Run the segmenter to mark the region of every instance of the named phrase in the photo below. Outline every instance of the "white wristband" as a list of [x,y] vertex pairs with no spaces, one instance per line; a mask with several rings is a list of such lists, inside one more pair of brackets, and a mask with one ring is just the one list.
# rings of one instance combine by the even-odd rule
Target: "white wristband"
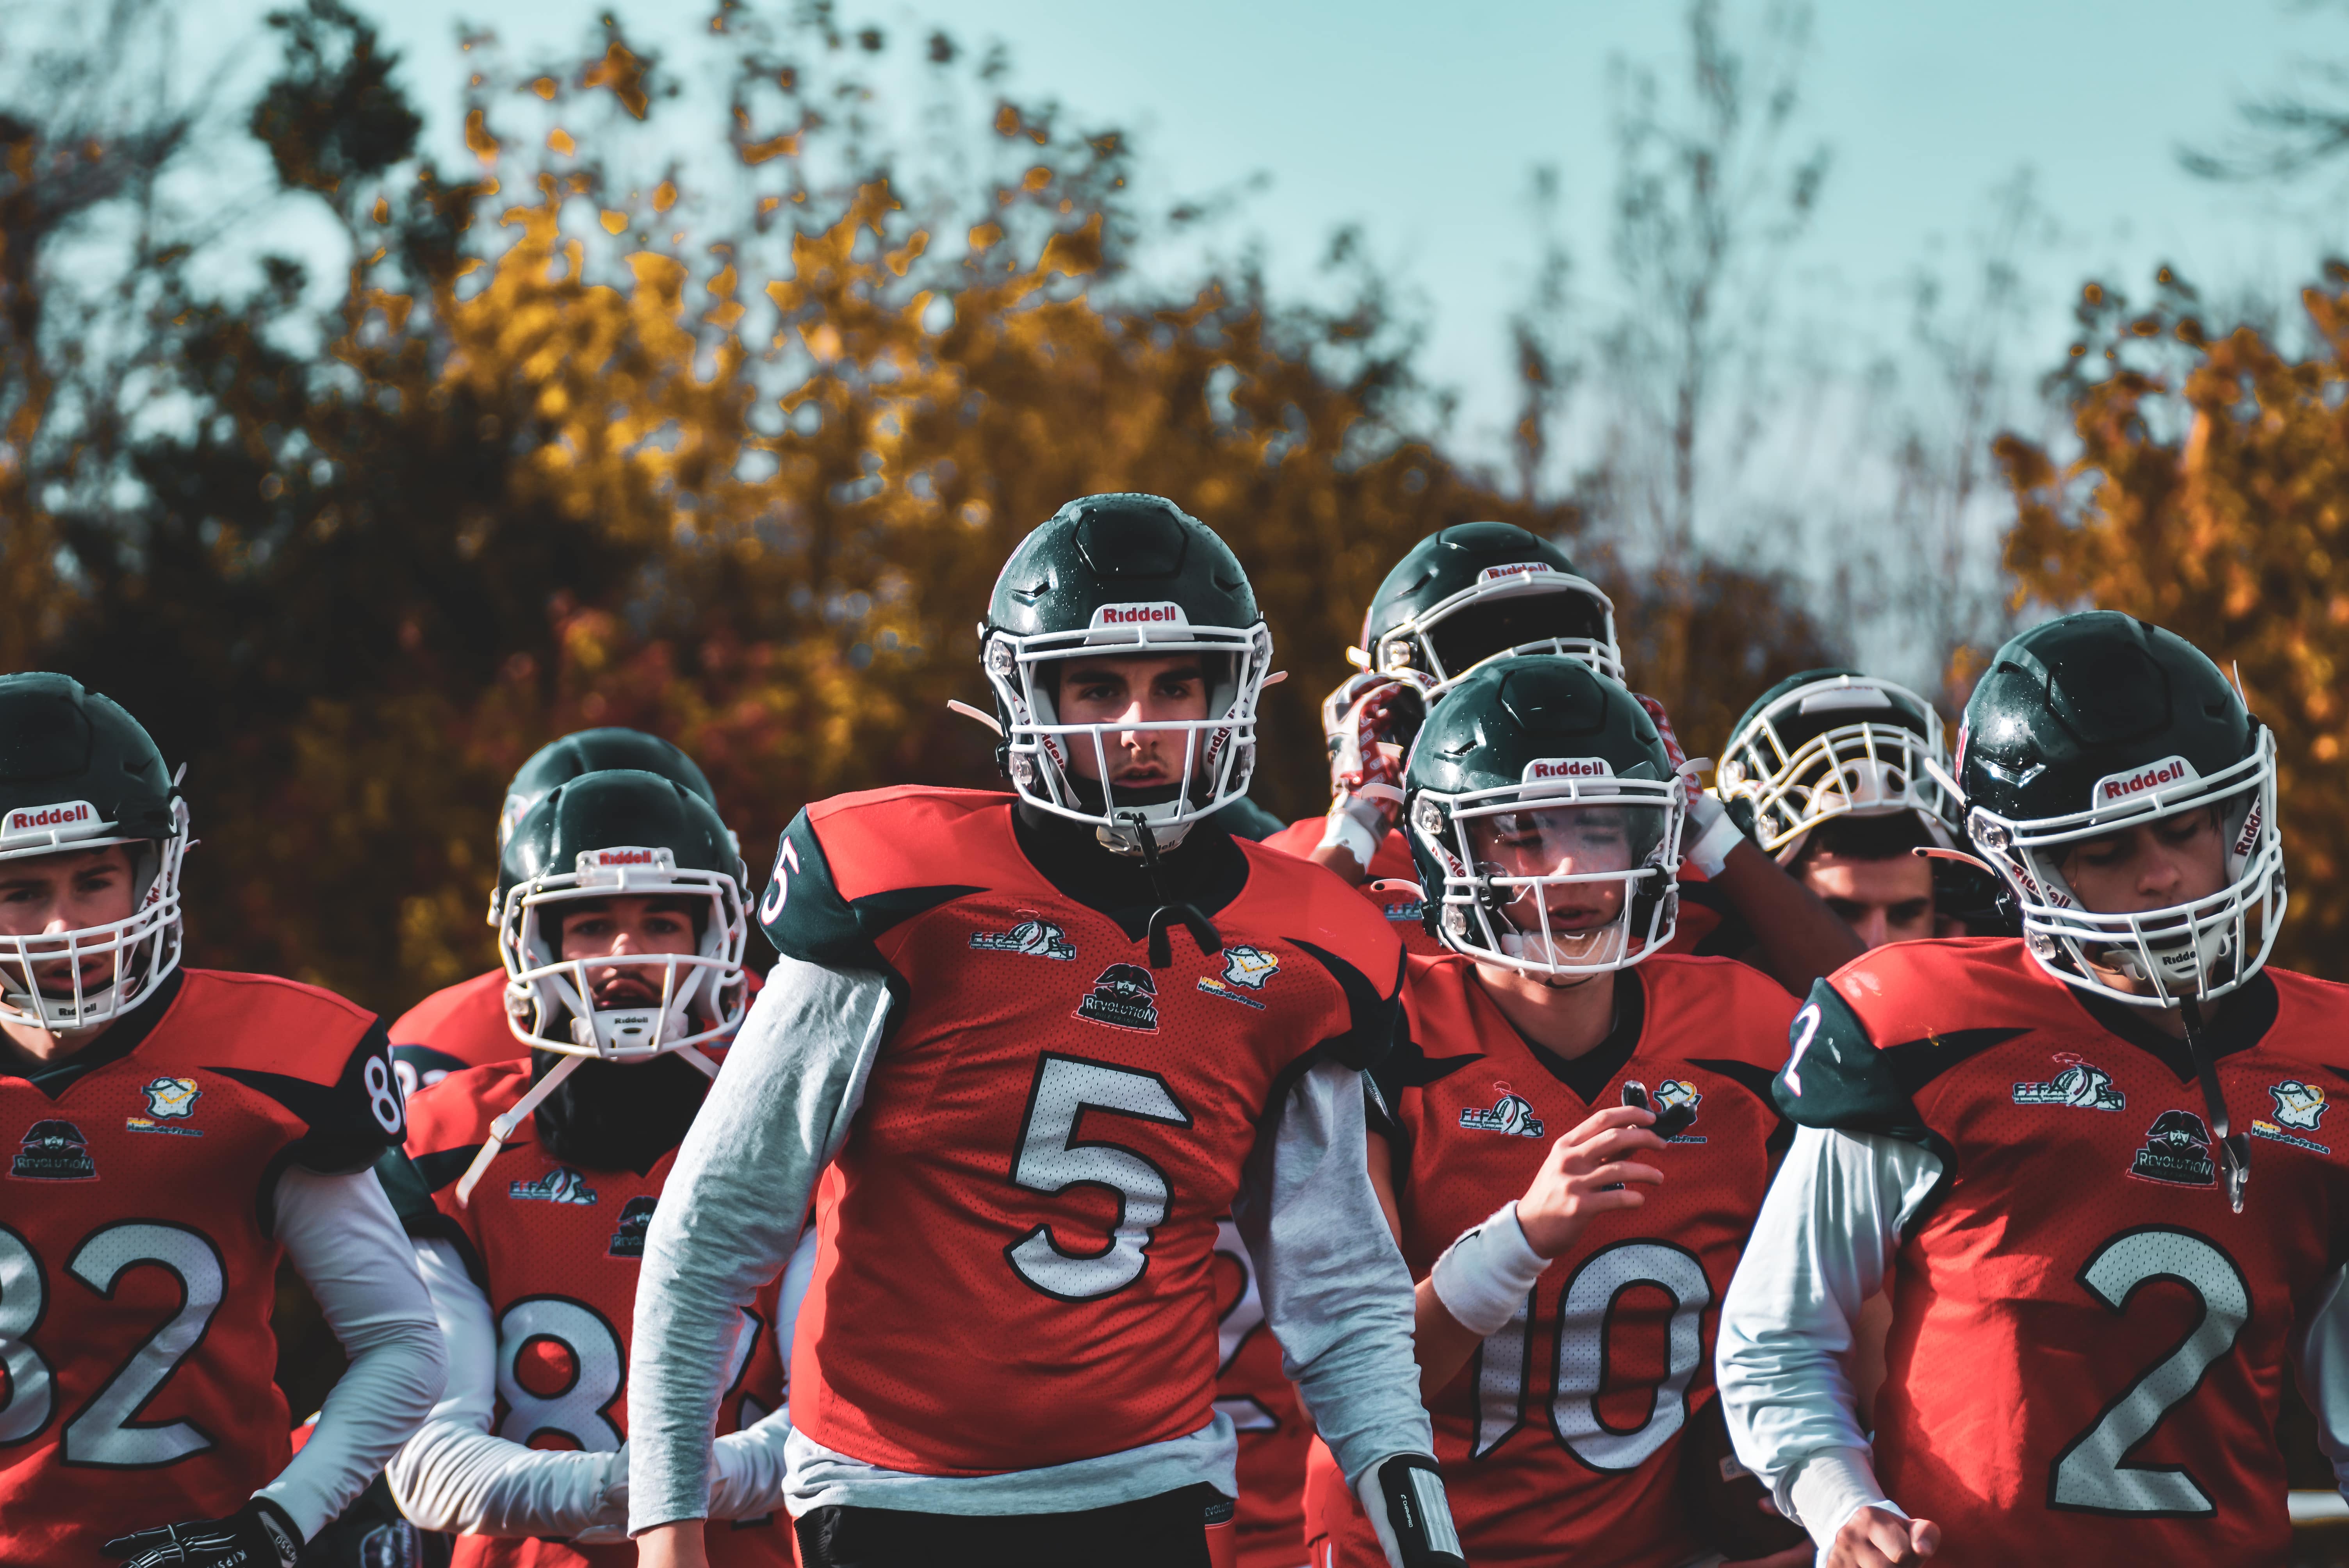
[[1745,841],[1744,834],[1719,799],[1709,794],[1699,794],[1692,802],[1687,812],[1690,822],[1701,829],[1697,839],[1683,850],[1683,856],[1710,880],[1720,877],[1728,856],[1739,843]]
[[1336,847],[1345,849],[1367,872],[1378,850],[1380,840],[1349,808],[1353,803],[1346,802],[1333,808],[1326,819],[1325,831],[1321,843],[1322,848]]
[[1515,1200],[1456,1239],[1435,1262],[1428,1279],[1439,1301],[1457,1322],[1481,1338],[1497,1332],[1515,1317],[1549,1263],[1532,1249],[1518,1220]]

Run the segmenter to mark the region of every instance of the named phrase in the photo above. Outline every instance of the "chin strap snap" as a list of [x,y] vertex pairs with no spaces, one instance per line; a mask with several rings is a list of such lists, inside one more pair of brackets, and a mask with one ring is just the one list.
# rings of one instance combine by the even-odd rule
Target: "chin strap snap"
[[2217,1076],[2216,1060],[2207,1045],[2201,1011],[2195,998],[2180,998],[2181,1016],[2186,1027],[2186,1040],[2209,1114],[2214,1140],[2220,1154],[2231,1211],[2240,1214],[2244,1206],[2244,1190],[2248,1181],[2251,1151],[2248,1135],[2230,1132],[2228,1108]]
[[1126,813],[1123,819],[1135,830],[1142,850],[1142,858],[1156,904],[1147,924],[1148,964],[1154,970],[1169,969],[1173,962],[1169,927],[1179,922],[1191,934],[1203,955],[1219,954],[1224,947],[1217,928],[1190,903],[1168,901],[1163,882],[1162,864],[1152,829],[1141,813]]

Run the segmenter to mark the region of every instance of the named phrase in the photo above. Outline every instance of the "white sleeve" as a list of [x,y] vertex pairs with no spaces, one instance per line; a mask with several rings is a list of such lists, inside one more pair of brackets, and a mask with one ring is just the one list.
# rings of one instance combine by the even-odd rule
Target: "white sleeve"
[[496,1337],[490,1301],[468,1274],[452,1243],[421,1238],[413,1246],[450,1353],[447,1391],[420,1430],[393,1457],[386,1473],[395,1500],[409,1521],[427,1530],[489,1536],[570,1537],[598,1525],[616,1530],[625,1520],[626,1454],[538,1450],[490,1435],[495,1396]]
[[1269,1325],[1282,1347],[1285,1367],[1350,1486],[1390,1456],[1433,1453],[1431,1422],[1418,1398],[1413,1281],[1384,1216],[1368,1171],[1361,1073],[1325,1059],[1301,1074],[1248,1159],[1232,1209],[1236,1225],[1254,1261]]
[[711,1439],[722,1377],[745,1305],[791,1259],[816,1177],[845,1140],[889,1018],[890,996],[885,977],[874,972],[833,970],[786,957],[778,962],[741,1026],[707,1099],[682,1142],[648,1230],[635,1309],[628,1402],[631,1468],[630,1532],[709,1513]]
[[1780,1511],[1802,1523],[1823,1548],[1855,1507],[1885,1504],[1858,1422],[1850,1367],[1854,1322],[1863,1303],[1880,1289],[1905,1226],[1940,1181],[1940,1161],[1917,1145],[1877,1135],[1800,1128],[1767,1195],[1723,1303],[1716,1349],[1716,1377],[1729,1431],[1739,1460],[1770,1486]]
[[274,1193],[274,1233],[344,1349],[349,1364],[325,1400],[311,1438],[278,1476],[256,1493],[281,1507],[305,1541],[313,1538],[357,1499],[395,1450],[423,1422],[443,1387],[447,1362],[440,1333],[405,1234],[372,1171],[326,1176],[291,1165],[279,1176]]
[[2337,1485],[2349,1494],[2349,1266],[2334,1272],[2300,1335],[2296,1348],[2299,1378],[2303,1398],[2315,1418],[2319,1448],[2333,1466]]
[[[769,1516],[783,1508],[786,1446],[792,1430],[787,1372],[784,1404],[750,1426],[715,1439],[709,1518],[725,1520],[752,1519]],[[775,1328],[780,1353],[788,1366],[798,1312],[812,1279],[816,1248],[815,1230],[809,1226],[785,1271]]]

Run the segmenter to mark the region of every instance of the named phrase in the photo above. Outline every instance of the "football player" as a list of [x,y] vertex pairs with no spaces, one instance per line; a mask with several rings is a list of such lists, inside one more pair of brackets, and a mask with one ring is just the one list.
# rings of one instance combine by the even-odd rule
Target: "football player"
[[[1372,1073],[1381,1106],[1370,1140],[1371,1169],[1417,1284],[1417,1358],[1465,1555],[1475,1563],[1681,1564],[1723,1548],[1741,1559],[1775,1542],[1785,1568],[1811,1560],[1800,1532],[1761,1513],[1757,1487],[1744,1516],[1713,1521],[1681,1491],[1691,1428],[1713,1422],[1710,1330],[1787,1130],[1769,1095],[1796,1000],[1758,971],[1725,959],[1667,955],[1677,912],[1677,853],[1693,782],[1668,754],[1649,713],[1615,681],[1566,657],[1528,655],[1484,665],[1435,701],[1405,777],[1408,833],[1445,954],[1408,960],[1409,1043]],[[1313,1568],[1376,1563],[1370,1527],[1317,1449],[1306,1492]]]
[[[507,1014],[508,973],[502,966],[438,991],[412,1006],[390,1026],[392,1057],[405,1093],[433,1083],[453,1069],[521,1058],[528,1054]],[[648,771],[671,779],[718,809],[716,795],[703,771],[685,752],[665,739],[631,728],[613,727],[577,731],[545,745],[524,762],[510,782],[499,814],[496,843],[501,857],[515,825],[549,791],[588,772],[616,768]],[[494,891],[488,923],[499,927],[503,913]]]
[[[2024,935],[1883,946],[1813,989],[1775,1094],[1799,1129],[1723,1309],[1718,1374],[1737,1450],[1836,1564],[2137,1562],[2282,1564],[2291,1542],[2277,1423],[2281,1382],[2296,1367],[2328,1454],[2349,1453],[2349,1338],[2341,1246],[2349,1177],[2325,1115],[2343,1065],[2344,987],[2263,965],[2285,905],[2273,740],[2211,661],[2174,634],[2101,611],[2052,620],[2002,646],[1966,708],[1951,781],[1971,844],[2019,906]],[[1889,1377],[1876,1405],[1872,1451],[1855,1421],[1846,1362],[1851,1314],[1888,1274],[1895,1277]]]
[[[1324,702],[1324,723],[1331,755],[1333,801],[1328,816],[1294,824],[1267,842],[1314,860],[1358,884],[1397,923],[1408,948],[1433,954],[1441,949],[1424,931],[1411,849],[1397,826],[1402,759],[1429,702],[1488,663],[1536,653],[1573,657],[1617,681],[1625,678],[1610,602],[1556,545],[1512,524],[1480,522],[1442,529],[1408,551],[1372,596],[1360,646],[1347,651],[1359,671]],[[1714,797],[1698,794],[1690,802],[1675,952],[1753,957],[1795,995],[1860,950],[1841,921],[1753,845]],[[1659,704],[1640,696],[1676,766],[1682,754]]]
[[1955,848],[1951,800],[1932,773],[1947,761],[1940,717],[1928,700],[1906,687],[1844,667],[1793,675],[1764,693],[1738,722],[1716,773],[1715,793],[1762,849],[1823,900],[1865,945],[1965,933],[1937,905],[1937,885],[1962,871],[1945,858],[1927,858],[1915,851]]
[[841,797],[808,807],[787,830],[759,913],[781,955],[729,1060],[729,1090],[694,1124],[649,1236],[631,1387],[631,1520],[647,1568],[702,1562],[709,1423],[734,1315],[791,1250],[799,1208],[827,1160],[814,1274],[795,1336],[789,1491],[804,1562],[829,1564],[1191,1565],[1228,1546],[1234,1423],[1214,1406],[1216,1220],[1235,1214],[1289,1372],[1397,1565],[1460,1562],[1410,1367],[1410,1283],[1366,1176],[1361,1073],[1393,1044],[1402,952],[1375,911],[1315,867],[1230,837],[1205,820],[1246,789],[1271,641],[1238,561],[1207,528],[1159,497],[1105,494],[1071,503],[1021,542],[999,578],[980,640],[1013,794],[913,788]]
[[[714,1068],[708,1054],[730,1037],[744,1012],[745,892],[731,837],[705,799],[673,779],[640,770],[601,769],[554,786],[511,825],[501,862],[499,939],[506,975],[531,1008],[513,1028],[535,1050],[532,1059],[460,1069],[415,1096],[406,1151],[387,1156],[382,1173],[399,1202],[451,1350],[448,1396],[388,1468],[393,1491],[409,1520],[457,1534],[456,1564],[569,1568],[598,1563],[595,1542],[625,1543],[627,1463],[626,1397],[633,1314],[647,1229]],[[722,1349],[725,1398],[715,1423],[713,1562],[742,1565],[790,1563],[789,1525],[779,1517],[785,1412],[776,1283],[767,1284]]]
[[[129,712],[62,675],[0,676],[0,1563],[96,1568],[105,1557],[148,1564],[293,1566],[303,1546],[357,1496],[440,1394],[446,1361],[425,1288],[391,1211],[367,1169],[405,1125],[379,1022],[328,992],[272,977],[183,968],[180,876],[190,812],[152,740]],[[279,1259],[290,1258],[350,1358],[301,1452],[293,1455],[271,1325]]]

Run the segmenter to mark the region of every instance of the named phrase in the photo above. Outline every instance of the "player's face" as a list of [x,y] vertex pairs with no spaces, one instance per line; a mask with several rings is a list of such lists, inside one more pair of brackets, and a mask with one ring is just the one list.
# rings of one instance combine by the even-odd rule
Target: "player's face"
[[2070,846],[2057,861],[2057,869],[2085,911],[2109,914],[2137,913],[2189,903],[2218,893],[2227,883],[2225,843],[2217,806],[2132,826],[2118,832]]
[[[92,851],[70,851],[0,862],[0,936],[34,937],[104,925],[129,918],[134,911],[134,884],[129,851],[125,846],[114,845]],[[34,965],[35,982],[46,994],[71,996],[75,987],[74,966],[62,957]],[[118,953],[84,954],[78,961],[80,985],[85,993],[109,984],[115,976]],[[41,948],[36,943],[31,951],[37,961]]]
[[657,965],[595,964],[596,959],[667,954],[692,955],[698,946],[690,909],[678,899],[646,895],[617,895],[574,902],[564,913],[559,954],[566,962],[585,962],[595,1006],[600,1009],[648,1006],[659,1002],[661,974]]
[[[1196,655],[1170,655],[1079,656],[1063,662],[1056,706],[1062,723],[1119,727],[1102,738],[1111,785],[1131,789],[1158,788],[1180,783],[1185,756],[1201,732],[1148,727],[1153,722],[1201,720],[1208,717],[1206,673]],[[1089,737],[1080,734],[1063,738],[1071,770],[1080,777],[1099,780],[1102,770]]]
[[[1608,805],[1539,808],[1469,819],[1469,838],[1478,875],[1511,878],[1568,877],[1630,872],[1640,864],[1656,834],[1649,820],[1660,815],[1654,809]],[[1599,881],[1553,882],[1508,890],[1505,913],[1518,930],[1531,934],[1541,931],[1543,910],[1553,937],[1599,930],[1612,923],[1621,912],[1627,893],[1627,882],[1609,877]]]
[[1935,913],[1930,866],[1923,860],[1908,854],[1875,859],[1850,859],[1824,852],[1808,858],[1800,868],[1800,878],[1868,947],[1930,937],[1934,934]]

